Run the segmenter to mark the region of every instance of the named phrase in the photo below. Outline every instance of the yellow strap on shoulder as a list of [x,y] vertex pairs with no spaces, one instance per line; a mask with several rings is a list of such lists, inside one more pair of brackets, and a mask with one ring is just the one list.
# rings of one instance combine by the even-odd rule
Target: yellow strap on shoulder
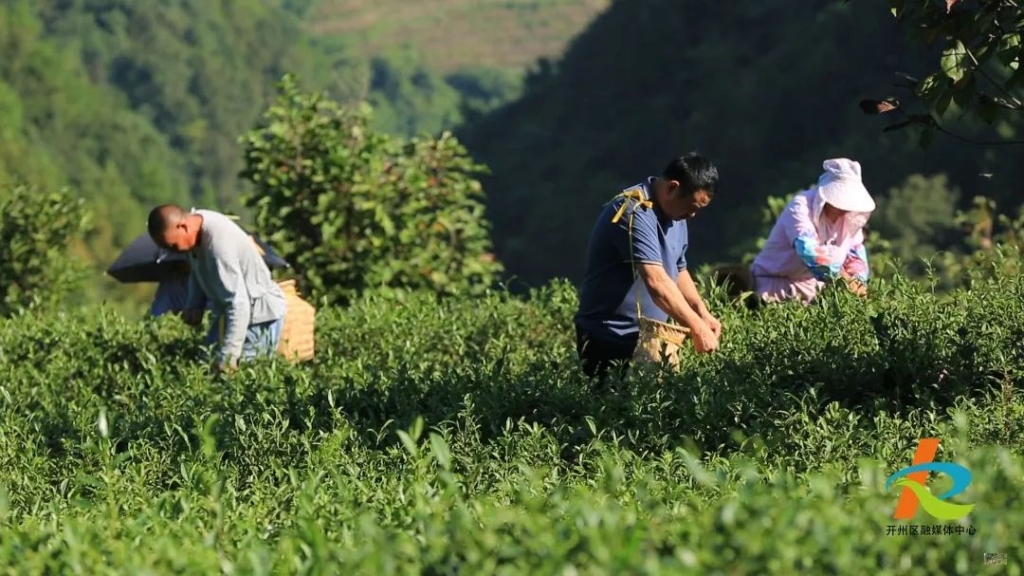
[[622,191],[611,200],[613,201],[618,198],[622,198],[627,199],[622,204],[612,219],[611,223],[617,223],[621,218],[628,204],[628,200],[635,200],[634,206],[649,208],[653,207],[653,203],[644,196],[642,189],[638,185]]
[[616,212],[611,221],[613,224],[618,222],[621,218],[630,200],[634,202],[634,210],[629,213],[628,229],[630,250],[630,258],[633,271],[633,277],[636,284],[636,308],[638,322],[642,317],[642,308],[640,302],[640,283],[633,250],[633,221],[636,208],[643,207],[648,209],[653,207],[653,202],[646,197],[641,186],[634,186],[624,190],[610,201],[613,202],[619,198],[624,198],[625,200]]

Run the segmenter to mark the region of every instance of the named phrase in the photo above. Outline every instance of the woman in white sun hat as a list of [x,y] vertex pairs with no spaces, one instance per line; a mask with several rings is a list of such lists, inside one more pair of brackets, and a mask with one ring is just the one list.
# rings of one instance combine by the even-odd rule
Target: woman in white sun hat
[[793,299],[811,302],[826,282],[842,278],[852,290],[862,296],[866,294],[865,286],[870,274],[864,242],[863,228],[875,209],[874,201],[862,182],[860,164],[849,158],[828,159],[822,164],[825,171],[814,186],[797,194],[789,203],[776,222],[764,246],[750,267],[755,291],[762,301],[771,302]]

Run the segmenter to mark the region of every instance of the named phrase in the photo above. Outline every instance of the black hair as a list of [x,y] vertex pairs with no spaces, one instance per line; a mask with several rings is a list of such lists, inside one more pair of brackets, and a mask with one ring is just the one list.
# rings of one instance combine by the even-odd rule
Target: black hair
[[674,159],[665,167],[662,175],[663,179],[679,181],[682,195],[691,194],[704,189],[708,194],[713,196],[716,192],[719,181],[718,170],[709,159],[694,152]]
[[151,237],[155,238],[162,234],[169,228],[181,221],[185,217],[186,213],[180,206],[173,204],[164,204],[151,210],[148,217],[147,225],[148,231]]

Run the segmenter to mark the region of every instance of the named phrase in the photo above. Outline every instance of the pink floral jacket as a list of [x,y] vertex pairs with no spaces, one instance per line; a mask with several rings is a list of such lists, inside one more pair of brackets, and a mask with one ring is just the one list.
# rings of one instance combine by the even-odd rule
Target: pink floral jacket
[[842,271],[866,283],[870,275],[866,250],[864,243],[863,227],[870,214],[850,212],[836,225],[830,225],[822,214],[823,203],[818,196],[816,187],[811,188],[796,195],[777,220],[764,246],[752,265],[754,276],[766,276],[801,281],[813,278],[822,281],[839,276]]

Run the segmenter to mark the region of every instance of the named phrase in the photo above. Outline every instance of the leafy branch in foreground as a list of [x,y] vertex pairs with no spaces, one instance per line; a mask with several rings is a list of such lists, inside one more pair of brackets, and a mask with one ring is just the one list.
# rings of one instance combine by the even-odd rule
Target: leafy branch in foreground
[[940,2],[929,0],[890,0],[890,10],[899,24],[907,28],[907,37],[912,42],[930,47],[941,41],[943,46],[937,69],[920,79],[900,73],[901,80],[894,86],[909,90],[927,111],[923,113],[908,112],[897,98],[865,99],[859,103],[865,114],[895,114],[900,118],[886,127],[884,131],[894,131],[913,126],[920,129],[920,145],[925,148],[929,146],[936,132],[967,142],[984,145],[1003,145],[1024,144],[1024,140],[1005,139],[995,140],[978,140],[953,131],[942,120],[953,105],[962,111],[964,120],[979,120],[990,126],[1009,113],[1024,112],[1024,70],[1020,70],[1021,52],[1021,31],[1024,26],[1024,12],[1014,0],[947,0]]
[[257,226],[293,265],[303,284],[315,299],[343,305],[369,291],[388,292],[427,290],[439,294],[481,294],[490,288],[503,267],[491,254],[490,224],[484,214],[484,192],[476,176],[486,170],[471,159],[463,146],[448,132],[436,138],[400,139],[371,129],[371,109],[368,105],[346,108],[322,94],[300,92],[296,78],[287,75],[278,83],[278,98],[264,113],[262,124],[243,136],[246,166],[240,175],[253,184],[253,193],[242,198],[247,207],[254,209]]

